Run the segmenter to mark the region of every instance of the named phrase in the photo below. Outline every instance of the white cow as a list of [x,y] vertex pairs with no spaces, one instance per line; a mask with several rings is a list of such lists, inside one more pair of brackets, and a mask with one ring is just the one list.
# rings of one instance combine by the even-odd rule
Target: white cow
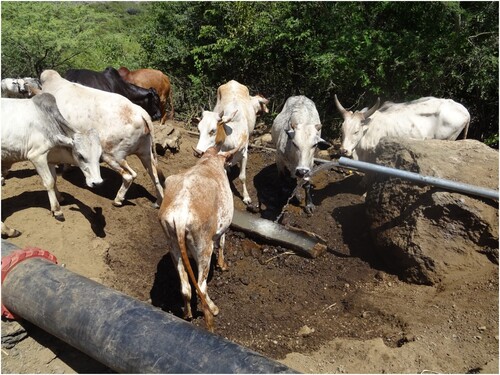
[[[65,163],[77,165],[84,174],[87,186],[94,187],[102,183],[99,162],[102,150],[97,133],[93,128],[84,132],[73,131],[58,109],[55,98],[50,94],[46,93],[35,96],[31,99],[1,99],[1,150],[2,174],[5,174],[14,163],[27,160],[31,161],[39,174],[48,192],[52,214],[59,220],[63,220],[64,216],[59,203],[61,196],[56,186],[56,178],[55,163]],[[5,232],[7,228],[2,223],[2,235],[13,236],[13,232]]]
[[367,111],[358,111],[354,112],[346,110],[340,103],[335,94],[335,103],[344,120],[342,127],[342,145],[341,152],[345,155],[361,161],[374,161],[374,151],[381,138],[387,136],[418,139],[424,140],[428,139],[455,140],[463,130],[466,139],[470,118],[470,114],[464,106],[450,99],[442,99],[431,97],[427,97],[404,103],[398,103],[386,102],[382,107],[378,108],[380,101]]
[[194,153],[199,155],[206,151],[209,147],[218,146],[221,151],[227,151],[242,146],[232,159],[231,166],[240,163],[240,171],[239,178],[242,184],[243,190],[243,202],[248,205],[251,201],[246,185],[246,167],[248,156],[248,144],[249,138],[255,128],[256,117],[259,112],[267,112],[267,106],[268,100],[259,95],[251,97],[247,87],[233,80],[225,84],[220,86],[217,91],[217,103],[212,111],[204,111],[198,125],[200,137]]
[[22,98],[27,97],[27,94],[24,80],[20,78],[16,79],[12,78],[5,78],[1,80],[1,96],[7,98]]
[[[188,274],[196,289],[202,303],[205,320],[208,330],[213,331],[213,317],[219,313],[219,309],[208,296],[207,289],[207,280],[214,246],[219,248],[218,264],[222,269],[226,269],[223,253],[224,235],[232,220],[234,210],[232,194],[225,169],[225,163],[236,151],[218,153],[218,148],[212,147],[207,149],[197,164],[186,171],[178,174],[169,176],[165,182],[164,199],[160,208],[159,219],[167,238],[172,259],[178,271],[181,283],[181,290],[184,301],[184,318],[192,318],[190,303],[191,299],[191,288],[189,283]],[[188,256],[192,257],[197,264],[198,276],[196,280],[189,261]]]
[[305,209],[307,213],[311,213],[314,208],[310,191],[310,183],[307,176],[313,168],[314,156],[317,147],[324,149],[330,146],[326,141],[321,138],[321,122],[315,105],[313,101],[304,96],[293,96],[288,98],[282,110],[275,119],[271,131],[272,139],[276,146],[276,163],[280,176],[289,176],[293,178],[306,178],[307,182],[304,185],[306,196],[306,205]]
[[163,189],[158,176],[157,159],[154,150],[154,130],[150,116],[144,109],[118,94],[110,93],[67,81],[54,70],[47,70],[41,73],[42,91],[51,93],[55,96],[61,113],[75,129],[85,130],[94,127],[98,132],[102,147],[102,160],[122,176],[122,184],[114,200],[113,205],[121,206],[128,190],[137,174],[126,162],[126,156],[133,154],[137,155],[148,172],[156,189],[157,200],[155,204],[158,208],[163,197]]

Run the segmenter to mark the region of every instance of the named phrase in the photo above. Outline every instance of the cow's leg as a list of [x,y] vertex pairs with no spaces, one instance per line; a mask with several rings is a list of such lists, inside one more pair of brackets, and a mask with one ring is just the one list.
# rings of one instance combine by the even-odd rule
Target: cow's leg
[[110,156],[103,153],[102,157],[103,161],[107,163],[113,170],[119,173],[122,177],[122,184],[112,204],[118,207],[123,205],[123,202],[125,198],[125,195],[130,186],[137,175],[135,171],[132,170],[124,159],[120,162],[119,162]]
[[60,203],[64,201],[64,198],[59,191],[57,187],[57,176],[56,165],[54,164],[49,164],[49,169],[51,173],[52,177],[54,181],[54,190],[56,197],[57,201]]
[[148,172],[154,185],[155,185],[156,193],[157,200],[154,205],[155,208],[159,208],[162,202],[164,193],[163,188],[160,182],[154,156],[151,150],[151,147],[147,146],[149,151],[138,155],[144,167]]
[[47,154],[43,154],[31,160],[42,180],[42,182],[47,190],[48,194],[52,213],[57,220],[64,221],[64,216],[61,210],[59,202],[57,198],[56,190],[55,186],[55,182],[47,160]]
[[161,118],[160,123],[161,125],[165,124],[165,123],[167,119],[167,112],[166,105],[167,107],[167,102],[166,98],[162,98],[160,102]]
[[171,109],[170,114],[170,119],[173,120],[174,118],[174,110],[173,97],[173,93],[172,88],[170,88],[168,98],[169,96],[170,105]]
[[167,112],[163,106],[162,108],[162,115],[160,123],[162,125],[164,125],[167,119]]
[[137,173],[131,168],[125,159],[120,162],[120,166],[124,169],[129,172],[133,179],[135,179],[137,177]]
[[305,210],[307,214],[312,214],[313,211],[315,207],[312,201],[311,190],[311,185],[310,181],[307,181],[304,185],[305,197],[306,207],[305,205]]
[[[204,307],[203,306],[205,318],[208,324],[211,318],[206,316],[211,314],[215,316],[219,314],[219,309],[211,299],[208,294],[207,289],[207,280],[210,268],[211,256],[213,252],[213,242],[210,240],[208,244],[205,244],[206,250],[201,255],[197,257],[198,273],[198,280],[197,280],[200,290],[204,297],[208,306]],[[207,311],[207,307],[208,307],[209,311]]]
[[12,165],[12,163],[7,162],[3,160],[2,159],[1,172],[2,176],[1,177],[1,186],[5,185],[5,175],[6,177]]
[[124,159],[119,163],[120,167],[119,173],[120,173],[122,177],[122,184],[119,189],[112,205],[118,206],[122,206],[125,199],[126,192],[127,192],[137,175],[136,172],[131,169],[126,161]]
[[222,234],[217,241],[216,244],[218,251],[217,263],[219,267],[223,271],[224,271],[228,270],[228,266],[224,258],[224,252],[225,238],[225,234]]
[[1,226],[1,234],[2,238],[8,238],[17,237],[21,235],[21,231],[20,233],[18,230],[10,228],[5,224],[2,221]]
[[181,293],[183,297],[184,304],[183,319],[192,319],[191,303],[191,287],[189,282],[188,275],[186,271],[181,257],[179,251],[181,250],[175,251],[173,248],[170,253],[173,263],[176,266],[180,280],[181,286]]
[[241,166],[240,171],[239,178],[242,184],[243,192],[243,202],[247,205],[251,204],[251,199],[247,190],[246,183],[246,175],[247,155],[247,149],[245,149],[242,160],[241,161]]

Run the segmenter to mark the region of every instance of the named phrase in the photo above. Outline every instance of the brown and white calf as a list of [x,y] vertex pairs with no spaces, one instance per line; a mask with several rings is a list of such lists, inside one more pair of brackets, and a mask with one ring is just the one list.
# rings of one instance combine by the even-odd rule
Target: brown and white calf
[[[232,220],[234,210],[232,194],[225,169],[225,163],[231,158],[235,151],[218,153],[218,148],[212,147],[207,149],[197,164],[184,172],[169,176],[165,181],[164,198],[159,213],[159,219],[170,245],[170,254],[179,274],[184,302],[184,319],[192,318],[190,303],[191,297],[191,289],[188,274],[195,287],[201,301],[207,327],[210,331],[214,330],[213,317],[219,313],[219,309],[210,298],[207,291],[207,278],[214,246],[219,249],[218,264],[222,269],[226,269],[223,252],[224,242],[224,235]],[[198,275],[196,280],[187,256],[194,258],[197,265]]]
[[257,115],[261,112],[267,112],[267,106],[268,100],[259,95],[251,96],[247,87],[233,80],[225,84],[220,86],[217,91],[217,103],[212,111],[204,111],[200,120],[199,118],[198,128],[200,135],[195,151],[198,155],[203,153],[208,148],[217,145],[223,151],[228,151],[243,143],[231,162],[231,166],[240,163],[240,171],[239,178],[242,184],[243,192],[243,202],[248,205],[251,201],[246,185],[246,167],[248,156],[248,146],[249,138],[254,129]]

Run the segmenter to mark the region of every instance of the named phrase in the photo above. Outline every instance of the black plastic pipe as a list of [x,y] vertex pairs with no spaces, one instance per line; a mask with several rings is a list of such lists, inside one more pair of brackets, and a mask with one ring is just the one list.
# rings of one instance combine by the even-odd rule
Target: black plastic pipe
[[[18,262],[6,273],[2,274],[2,304],[15,316],[25,319],[119,373],[297,373],[288,367],[167,313],[70,271],[45,258],[35,256]],[[13,252],[19,252],[19,248],[2,239],[2,268]]]

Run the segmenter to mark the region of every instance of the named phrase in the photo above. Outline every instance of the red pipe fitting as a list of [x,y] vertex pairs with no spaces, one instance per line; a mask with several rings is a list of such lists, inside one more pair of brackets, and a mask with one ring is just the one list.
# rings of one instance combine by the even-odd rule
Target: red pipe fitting
[[[27,248],[12,251],[8,256],[2,257],[1,262],[1,284],[3,285],[4,280],[11,269],[21,262],[27,259],[34,258],[42,258],[46,259],[51,262],[57,264],[57,258],[49,252],[35,247],[25,247]],[[16,317],[1,303],[1,316],[10,319],[16,319]]]

